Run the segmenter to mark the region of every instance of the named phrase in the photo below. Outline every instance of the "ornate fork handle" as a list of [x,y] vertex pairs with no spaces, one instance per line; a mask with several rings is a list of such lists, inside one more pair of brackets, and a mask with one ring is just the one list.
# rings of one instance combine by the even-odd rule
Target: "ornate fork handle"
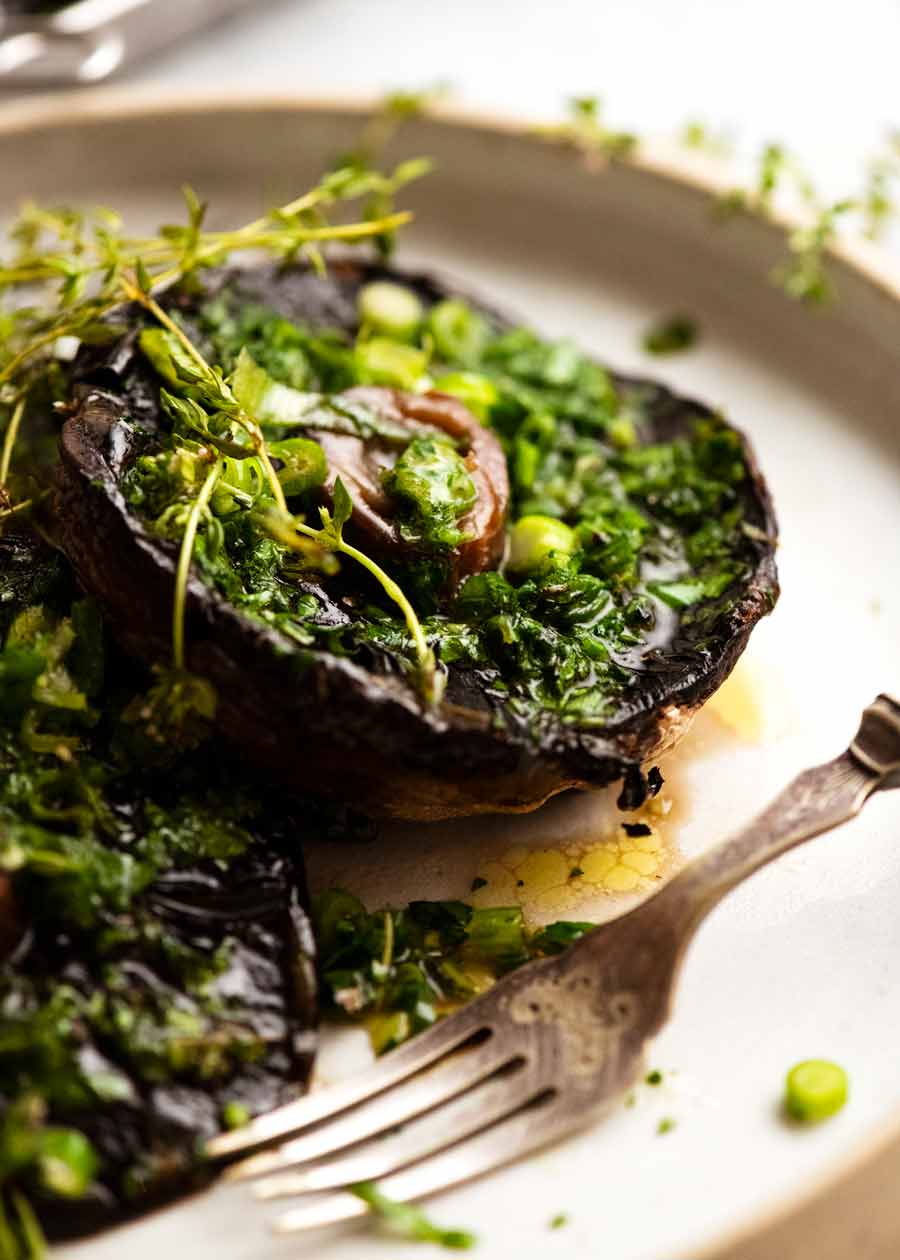
[[[700,923],[721,898],[757,870],[799,844],[857,815],[870,794],[881,788],[900,787],[900,704],[883,694],[865,710],[856,737],[842,756],[798,775],[765,810],[738,833],[688,865],[660,891],[627,916],[629,928],[634,932],[635,947],[627,979],[637,987],[670,986],[686,947]],[[592,954],[602,966],[604,947],[604,928],[585,937],[574,949]]]

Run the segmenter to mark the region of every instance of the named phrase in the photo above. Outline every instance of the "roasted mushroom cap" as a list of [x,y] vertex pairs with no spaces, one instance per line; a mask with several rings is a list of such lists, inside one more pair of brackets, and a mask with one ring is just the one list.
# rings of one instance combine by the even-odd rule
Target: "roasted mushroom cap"
[[[773,607],[778,591],[774,560],[775,522],[770,498],[747,442],[740,438],[748,471],[740,495],[750,532],[751,571],[718,620],[679,624],[644,662],[636,662],[634,678],[606,726],[587,728],[549,718],[535,731],[485,686],[477,671],[451,669],[447,695],[440,708],[427,708],[404,679],[326,652],[297,647],[281,633],[252,621],[196,577],[189,585],[186,628],[190,668],[212,680],[217,690],[220,731],[281,782],[298,791],[340,799],[371,815],[430,820],[477,813],[527,811],[566,788],[596,788],[626,777],[623,806],[635,806],[644,790],[640,768],[681,737],[694,713],[729,674],[757,620]],[[127,650],[149,660],[166,659],[176,554],[129,509],[120,489],[121,478],[143,442],[134,421],[145,431],[160,423],[157,383],[127,337],[108,354],[83,365],[77,408],[65,424],[61,438],[62,468],[57,506],[62,546],[87,587],[104,602]],[[267,268],[222,276],[216,282],[250,303],[262,304],[305,325],[357,330],[356,295],[372,279],[400,279],[428,304],[459,293],[429,276],[398,273],[376,265],[334,264],[325,278],[303,268]],[[617,386],[641,389],[652,441],[670,441],[711,410],[655,384],[612,377]],[[415,402],[425,420],[446,403],[426,397]],[[498,326],[505,323],[497,313],[467,298]],[[491,543],[478,565],[496,554]],[[182,298],[189,319],[191,298]]]

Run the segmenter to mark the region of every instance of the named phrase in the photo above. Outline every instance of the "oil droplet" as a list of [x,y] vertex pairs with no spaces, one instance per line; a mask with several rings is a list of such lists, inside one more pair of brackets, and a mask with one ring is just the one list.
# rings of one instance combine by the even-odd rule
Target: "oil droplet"
[[761,743],[766,729],[765,707],[760,678],[745,662],[740,662],[729,677],[707,703],[706,709],[723,723],[733,735],[746,742]]
[[627,823],[609,818],[601,833],[553,847],[524,848],[517,845],[479,868],[477,879],[486,881],[472,893],[472,903],[481,907],[520,904],[529,923],[544,923],[560,917],[604,917],[602,902],[628,894],[645,894],[666,874],[674,862],[663,833],[671,802],[659,797],[628,817]]

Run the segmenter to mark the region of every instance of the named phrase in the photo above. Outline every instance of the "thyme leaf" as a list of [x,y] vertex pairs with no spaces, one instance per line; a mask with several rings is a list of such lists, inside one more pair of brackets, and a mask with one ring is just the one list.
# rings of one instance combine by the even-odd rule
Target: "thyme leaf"
[[578,96],[570,99],[568,105],[568,119],[564,123],[537,127],[533,133],[541,139],[564,144],[590,160],[604,164],[609,161],[627,158],[635,152],[640,142],[633,132],[615,130],[608,127],[604,121],[602,100],[595,96]]

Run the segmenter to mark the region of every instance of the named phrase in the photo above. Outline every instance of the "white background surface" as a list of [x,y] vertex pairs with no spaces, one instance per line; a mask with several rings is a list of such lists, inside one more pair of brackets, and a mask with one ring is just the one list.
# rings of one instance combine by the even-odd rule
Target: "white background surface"
[[835,196],[855,187],[865,160],[889,127],[900,127],[900,3],[896,0],[862,0],[854,5],[828,0],[548,0],[251,0],[246,13],[141,67],[132,76],[136,81],[192,89],[291,90],[301,93],[368,93],[447,82],[460,103],[538,119],[553,118],[568,95],[600,93],[606,101],[612,125],[665,134],[693,116],[727,128],[749,150],[772,138],[798,149]]

